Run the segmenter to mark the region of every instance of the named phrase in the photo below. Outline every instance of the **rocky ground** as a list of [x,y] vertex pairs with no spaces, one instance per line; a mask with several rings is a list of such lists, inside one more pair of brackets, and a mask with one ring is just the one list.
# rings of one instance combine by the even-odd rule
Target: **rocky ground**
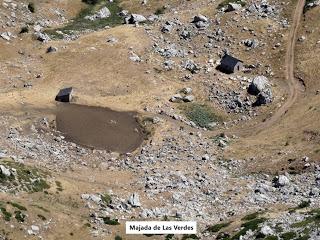
[[[155,0],[133,1],[84,1],[76,0],[55,2],[3,0],[0,4],[0,82],[1,86],[0,173],[0,239],[228,239],[320,239],[320,221],[319,108],[318,58],[320,51],[319,19],[320,1],[223,1],[205,0],[195,1],[181,0],[160,2]],[[69,141],[55,126],[56,104],[54,98],[59,89],[68,86],[76,88],[73,103],[105,107],[120,111],[136,111],[146,135],[144,143],[132,153],[123,154],[85,147]],[[131,236],[124,233],[126,220],[196,220],[199,228],[196,235]],[[243,69],[227,75],[218,69],[224,54],[229,54],[243,61]],[[292,31],[296,18],[295,10],[303,16],[296,36]],[[294,43],[295,52],[288,51],[290,43]],[[287,78],[292,67],[295,79]],[[288,61],[293,54],[295,62],[294,66]],[[290,94],[295,87],[297,94]]]

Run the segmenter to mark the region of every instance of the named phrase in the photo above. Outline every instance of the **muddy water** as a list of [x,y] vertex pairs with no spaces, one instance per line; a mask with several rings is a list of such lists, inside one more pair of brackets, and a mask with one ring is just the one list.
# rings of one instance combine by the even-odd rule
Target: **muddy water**
[[106,108],[86,106],[85,105],[67,104],[59,104],[56,116],[56,122],[57,130],[61,132],[66,138],[67,141],[70,141],[78,144],[96,149],[105,150],[122,153],[131,152],[137,148],[142,144],[144,137],[142,129],[135,119],[136,113],[132,112],[119,112]]

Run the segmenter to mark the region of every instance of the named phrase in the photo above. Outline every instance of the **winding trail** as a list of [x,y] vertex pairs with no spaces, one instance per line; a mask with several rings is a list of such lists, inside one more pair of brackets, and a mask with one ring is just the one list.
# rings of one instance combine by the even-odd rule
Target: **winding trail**
[[256,125],[246,131],[240,131],[242,135],[252,134],[256,134],[270,127],[276,123],[288,110],[292,106],[296,100],[298,96],[300,85],[299,87],[299,82],[295,79],[294,75],[295,55],[295,47],[297,39],[297,36],[306,0],[298,0],[293,16],[289,37],[286,55],[285,62],[285,74],[286,80],[288,84],[288,96],[285,103],[269,118],[263,122]]

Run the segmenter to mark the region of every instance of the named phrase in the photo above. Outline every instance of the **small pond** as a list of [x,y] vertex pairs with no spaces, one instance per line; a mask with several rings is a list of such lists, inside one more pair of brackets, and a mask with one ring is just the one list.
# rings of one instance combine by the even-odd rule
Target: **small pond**
[[56,116],[56,126],[58,131],[60,131],[67,141],[73,142],[83,146],[101,150],[123,153],[131,152],[138,148],[142,143],[144,139],[143,129],[137,121],[137,113],[133,112],[120,112],[109,109],[110,108],[95,107],[83,105],[71,104],[59,104]]

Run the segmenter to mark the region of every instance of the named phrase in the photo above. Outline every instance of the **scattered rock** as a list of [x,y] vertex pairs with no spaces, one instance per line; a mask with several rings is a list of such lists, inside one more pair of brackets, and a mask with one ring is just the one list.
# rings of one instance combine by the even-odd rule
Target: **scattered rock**
[[50,53],[57,52],[58,48],[51,46],[47,48],[47,53]]
[[125,19],[125,23],[128,24],[133,24],[146,22],[147,20],[143,15],[135,14],[131,14],[131,16],[126,18]]
[[282,175],[275,177],[273,181],[276,188],[277,187],[283,187],[289,184],[290,182],[290,181],[286,176]]
[[132,207],[141,207],[140,198],[139,200],[139,195],[136,193],[134,193],[129,197],[128,202]]
[[8,41],[10,41],[11,37],[10,39],[11,33],[9,32],[4,32],[3,34],[2,32],[0,36],[5,40]]

